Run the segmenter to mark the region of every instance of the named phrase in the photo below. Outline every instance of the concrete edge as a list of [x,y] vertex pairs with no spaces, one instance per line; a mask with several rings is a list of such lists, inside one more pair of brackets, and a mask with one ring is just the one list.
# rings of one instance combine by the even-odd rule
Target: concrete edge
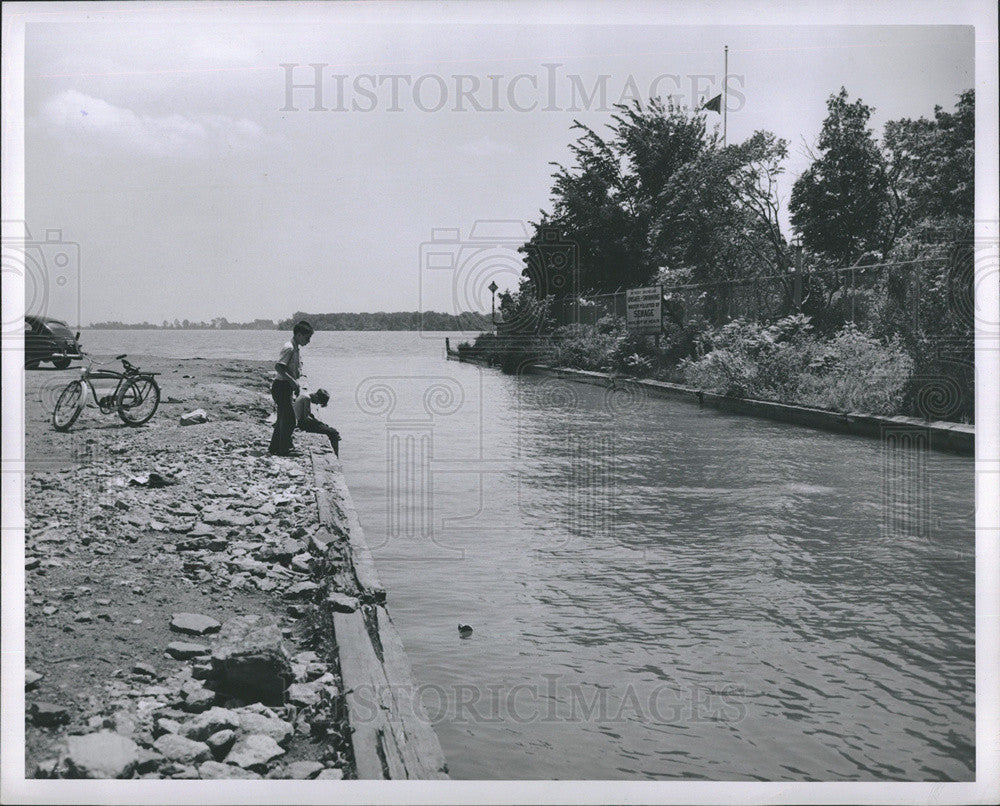
[[[525,367],[527,373],[544,375],[594,385],[636,389],[657,397],[672,398],[709,406],[725,412],[752,416],[824,430],[883,439],[891,435],[923,436],[930,448],[962,455],[975,456],[975,427],[971,425],[939,421],[928,421],[906,416],[882,416],[856,412],[844,413],[804,406],[720,395],[677,384],[654,380],[617,377],[608,373],[532,364]],[[457,351],[448,350],[447,359],[489,367],[485,360],[460,356]]]
[[312,458],[317,505],[323,530],[318,541],[325,544],[325,557],[329,570],[328,586],[320,603],[324,623],[333,625],[358,779],[372,780],[411,779],[447,779],[447,766],[441,745],[420,700],[420,693],[399,635],[385,607],[385,590],[380,581],[338,459],[331,454],[312,452]]

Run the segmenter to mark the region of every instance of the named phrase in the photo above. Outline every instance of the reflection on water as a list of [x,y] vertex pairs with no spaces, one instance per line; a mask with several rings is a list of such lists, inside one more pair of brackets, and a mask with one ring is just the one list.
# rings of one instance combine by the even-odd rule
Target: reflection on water
[[[970,780],[974,774],[974,664],[973,461],[944,454],[909,455],[910,447],[722,414],[683,403],[538,377],[518,378],[442,360],[443,335],[426,340],[407,333],[320,333],[305,354],[311,383],[335,394],[325,414],[344,435],[341,456],[401,632],[455,778],[629,778],[741,780]],[[222,334],[200,348],[243,357],[269,357],[277,333]],[[179,333],[151,335],[148,352],[175,350]],[[472,638],[459,638],[458,623],[474,626]]]

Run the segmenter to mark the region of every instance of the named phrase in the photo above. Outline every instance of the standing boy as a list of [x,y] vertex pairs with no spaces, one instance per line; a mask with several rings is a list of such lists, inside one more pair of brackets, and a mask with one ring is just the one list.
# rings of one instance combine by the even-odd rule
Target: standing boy
[[292,450],[292,433],[295,427],[295,415],[292,403],[293,397],[301,392],[298,381],[301,374],[300,346],[308,345],[315,329],[304,319],[294,326],[292,340],[284,345],[275,366],[276,377],[272,384],[271,393],[277,408],[277,416],[269,449],[270,454],[282,456],[296,455]]
[[327,434],[335,454],[339,459],[339,446],[340,436],[338,431],[334,428],[316,418],[311,411],[311,403],[316,403],[325,408],[329,400],[329,393],[324,389],[319,389],[308,395],[301,395],[293,403],[298,430],[306,432]]

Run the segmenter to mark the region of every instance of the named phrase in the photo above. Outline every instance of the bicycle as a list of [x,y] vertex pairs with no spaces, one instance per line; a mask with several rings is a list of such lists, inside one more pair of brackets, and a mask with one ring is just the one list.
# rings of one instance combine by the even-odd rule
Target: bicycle
[[[88,388],[95,404],[103,414],[108,415],[115,411],[127,426],[138,427],[149,421],[157,410],[160,400],[160,390],[155,378],[159,373],[142,371],[127,360],[127,353],[114,357],[123,364],[123,373],[112,370],[93,370],[94,359],[88,355],[88,366],[81,368],[79,378],[70,382],[60,394],[53,411],[52,420],[54,428],[59,431],[68,431],[77,420],[86,404],[86,392]],[[92,380],[117,380],[115,391],[98,399]]]

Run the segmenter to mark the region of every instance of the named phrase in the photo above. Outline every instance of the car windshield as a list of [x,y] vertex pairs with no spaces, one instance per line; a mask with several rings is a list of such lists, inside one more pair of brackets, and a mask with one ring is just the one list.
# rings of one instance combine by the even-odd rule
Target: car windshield
[[65,324],[53,321],[49,321],[44,324],[53,335],[63,337],[73,337],[72,333]]

